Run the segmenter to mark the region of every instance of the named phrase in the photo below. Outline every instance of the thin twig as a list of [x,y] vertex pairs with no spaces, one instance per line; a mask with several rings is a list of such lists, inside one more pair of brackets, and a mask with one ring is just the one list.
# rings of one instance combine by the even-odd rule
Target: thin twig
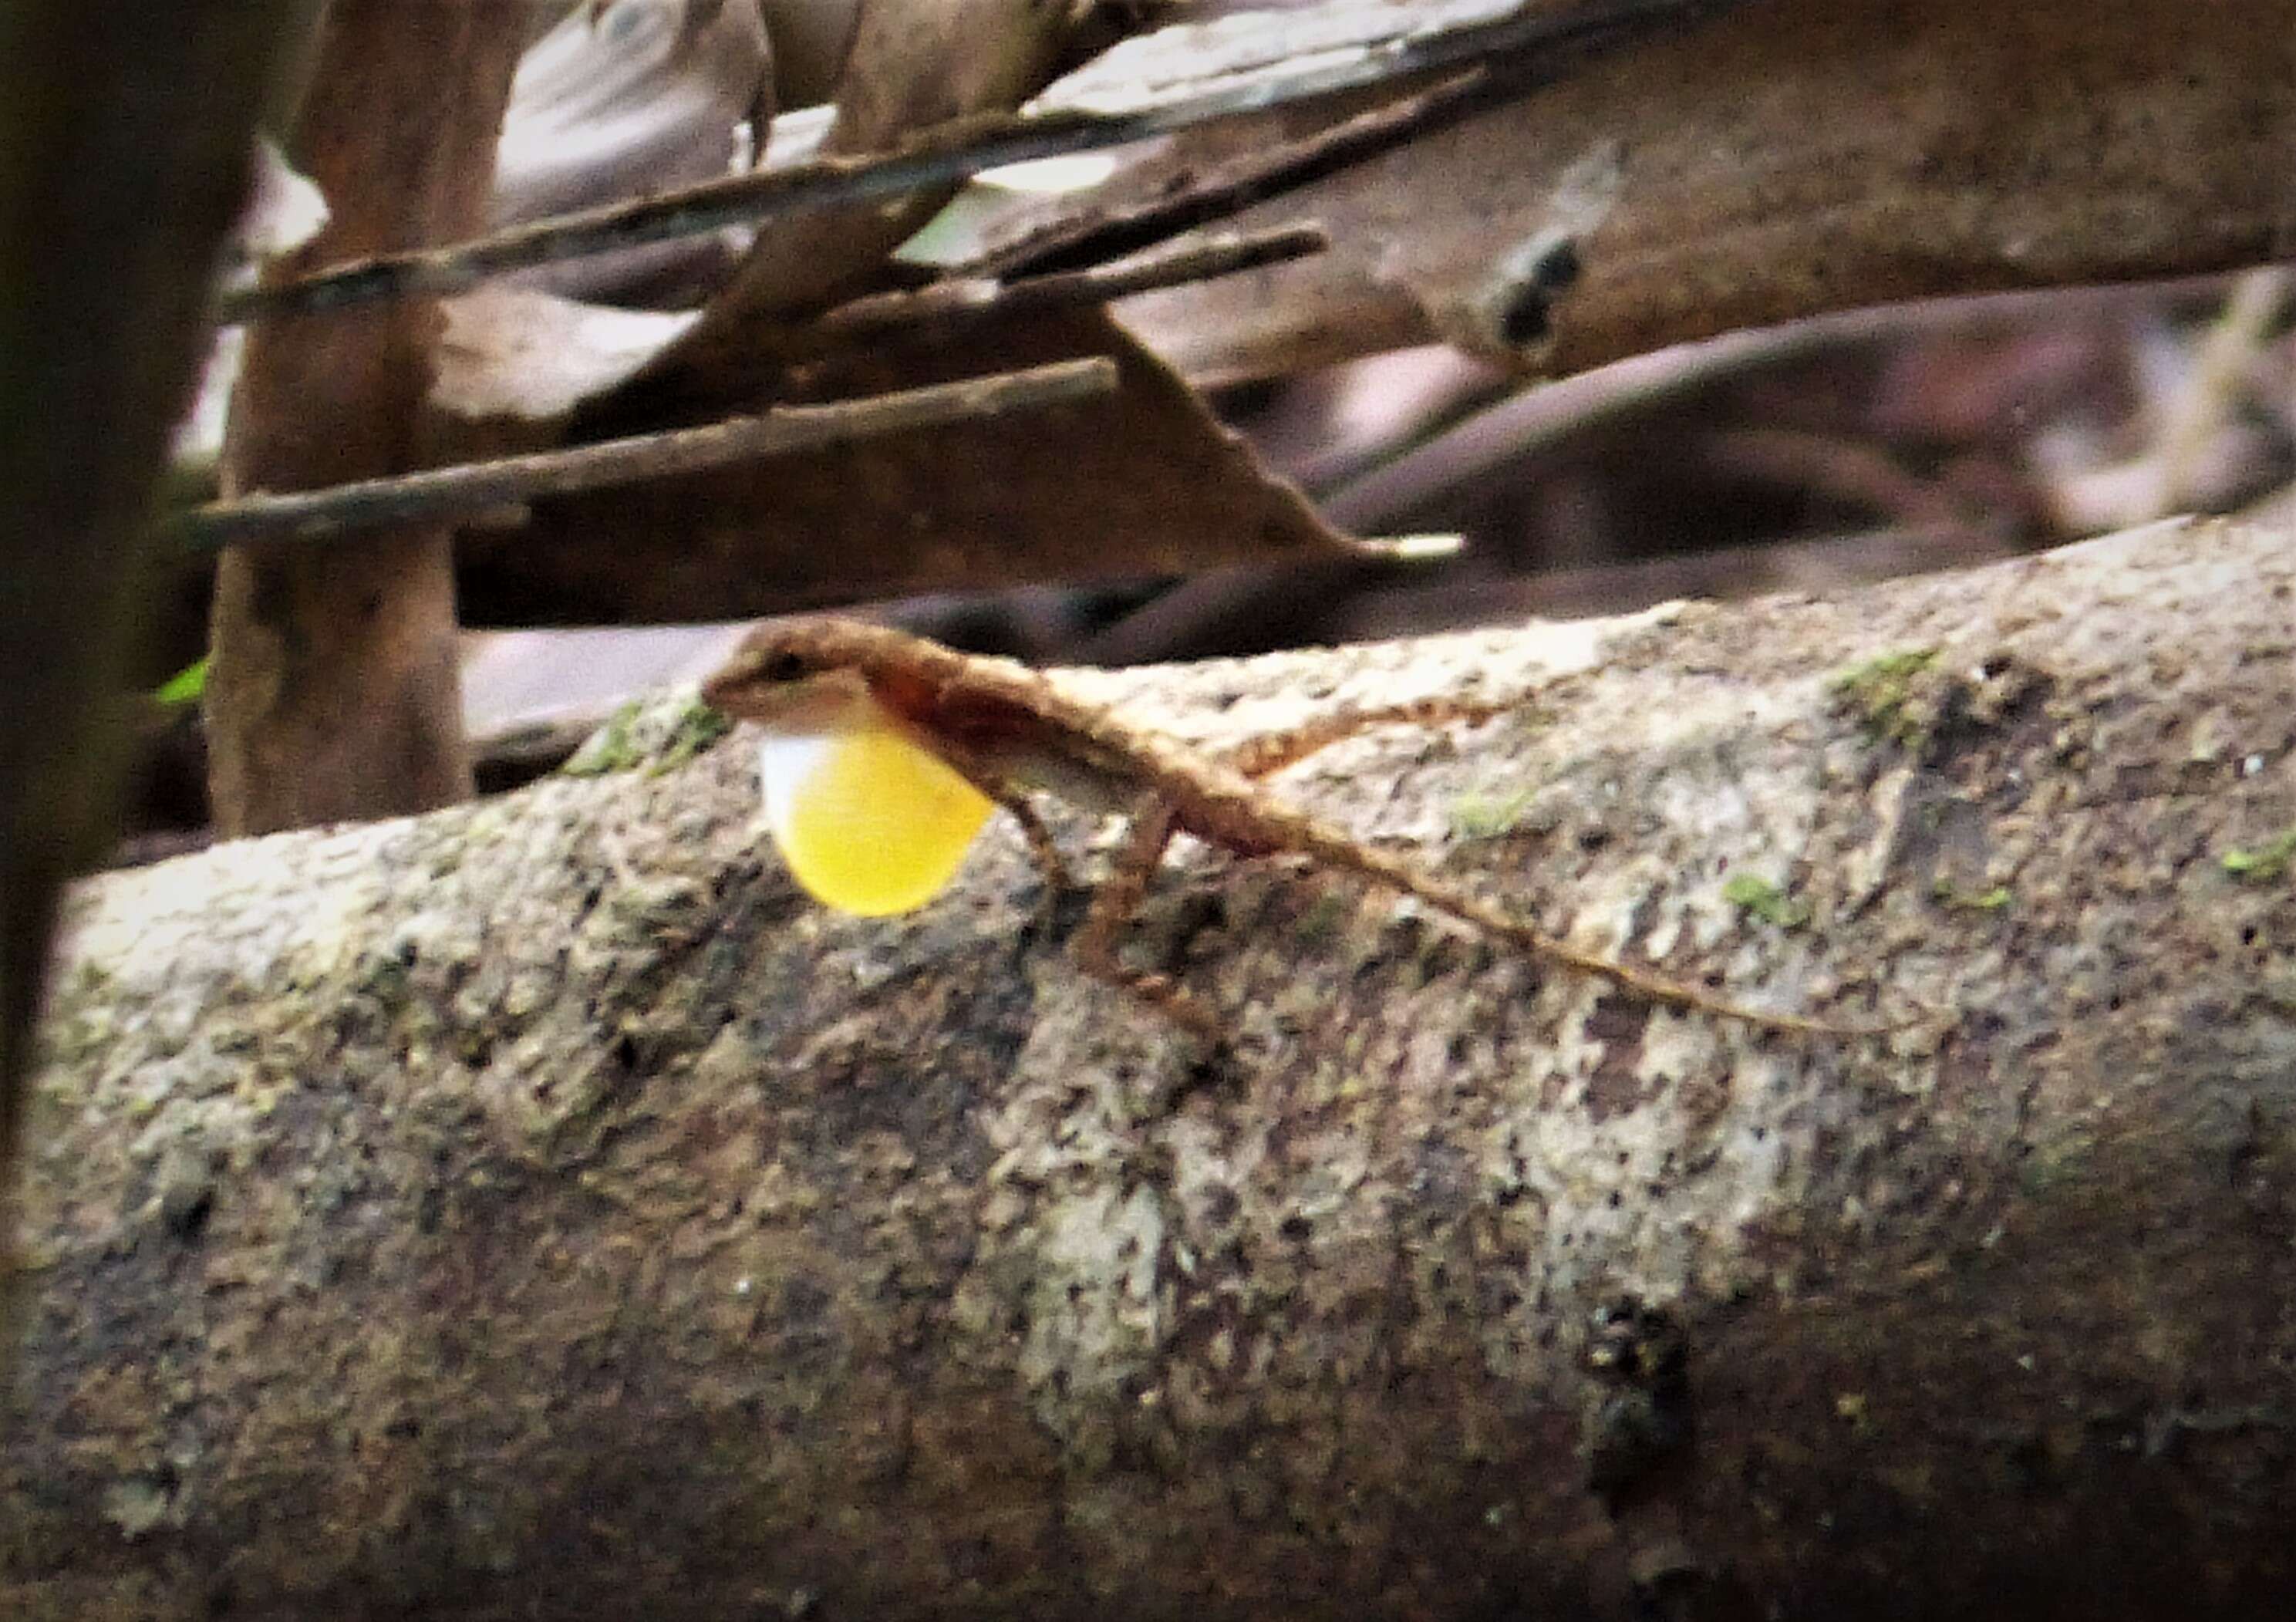
[[2181,378],[2150,391],[2144,414],[2152,430],[2151,443],[2136,457],[2079,470],[2041,470],[2042,494],[2057,529],[2067,535],[2087,535],[2136,527],[2185,509],[2214,507],[2225,500],[2226,489],[2210,490],[2205,471],[2210,453],[2251,392],[2245,375],[2279,320],[2280,307],[2296,287],[2296,271],[2267,265],[2244,273],[2231,283],[2218,316],[2192,355]]
[[982,318],[1103,303],[1137,292],[1207,280],[1322,251],[1329,246],[1329,235],[1319,224],[1304,223],[1252,233],[1225,233],[1173,250],[1078,271],[1004,280],[982,277],[951,278],[912,291],[873,294],[829,310],[816,324],[817,331],[840,339],[920,323]]
[[1733,8],[1744,0],[1597,0],[1562,14],[1536,6],[1487,25],[1429,35],[1397,34],[1357,50],[1319,54],[1307,67],[1242,78],[1129,111],[1062,111],[955,121],[927,131],[894,153],[823,157],[789,168],[724,177],[684,189],[525,225],[463,242],[357,260],[294,280],[230,291],[218,299],[218,321],[227,323],[328,310],[381,299],[455,293],[508,271],[763,220],[798,210],[901,193],[1004,165],[1123,144],[1221,119],[1259,113],[1278,106],[1390,84],[1439,69],[1541,50],[1567,54],[1570,60]]
[[1480,105],[1489,99],[1493,81],[1487,70],[1477,66],[1418,93],[1353,116],[1302,139],[1223,162],[1175,193],[1119,209],[1075,214],[1052,221],[995,250],[968,268],[975,274],[1004,277],[1047,275],[1131,253],[1364,162]]
[[380,299],[460,292],[503,273],[762,221],[787,212],[899,193],[998,165],[1066,154],[1139,137],[1147,131],[1115,132],[1115,121],[1087,115],[1063,115],[1038,119],[966,120],[936,128],[898,153],[824,157],[785,168],[727,176],[682,189],[525,224],[459,243],[357,260],[291,281],[230,291],[218,300],[218,322],[225,324],[335,309]]
[[1115,362],[1098,356],[824,405],[788,406],[701,426],[282,495],[259,495],[197,507],[166,524],[168,540],[189,550],[207,550],[257,540],[316,540],[354,529],[472,512],[544,496],[714,469],[727,464],[891,432],[939,426],[1106,395],[1118,386]]

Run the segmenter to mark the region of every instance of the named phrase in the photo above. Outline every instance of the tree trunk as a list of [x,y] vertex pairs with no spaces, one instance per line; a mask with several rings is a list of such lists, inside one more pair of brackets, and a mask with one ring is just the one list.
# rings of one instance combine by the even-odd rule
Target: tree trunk
[[152,491],[195,373],[217,250],[244,197],[250,135],[269,70],[295,8],[282,2],[190,9],[160,20],[146,5],[105,0],[12,0],[0,10],[0,484],[8,509],[0,540],[0,1225],[5,1225],[20,1112],[58,896],[67,877],[97,856],[117,824],[111,799],[124,716],[116,696],[127,660]]
[[1938,1012],[1890,1038],[1792,1038],[1643,1006],[1335,880],[1193,852],[1148,905],[1140,948],[1234,1018],[1233,1052],[1212,1058],[1065,956],[1079,900],[1046,897],[1007,829],[951,896],[907,922],[832,921],[804,904],[753,836],[748,749],[381,826],[244,843],[86,886],[53,1014],[24,1232],[32,1336],[0,1465],[0,1604],[11,1617],[1063,1617],[2262,1615],[2287,1592],[2296,1484],[2295,687],[2287,508],[2245,520],[2174,523],[1981,571],[1857,593],[1085,680],[1144,720],[1232,739],[1332,707],[1455,690],[1524,695],[1519,713],[1447,736],[1391,729],[1340,745],[1278,783],[1293,799],[1529,906],[1573,937],[1762,1004],[1835,1017]]
[[[472,784],[460,733],[451,528],[430,525],[354,545],[233,547],[219,559],[210,632],[214,662],[208,698],[212,798],[217,827],[234,835],[433,807],[468,797]],[[321,186],[332,214],[327,228],[279,266],[289,274],[344,258],[467,236],[483,226],[496,135],[526,28],[525,9],[495,0],[330,0],[296,131],[295,158]],[[262,324],[250,334],[226,446],[225,481],[232,493],[302,489],[453,459],[455,429],[426,402],[439,318],[435,300]]]

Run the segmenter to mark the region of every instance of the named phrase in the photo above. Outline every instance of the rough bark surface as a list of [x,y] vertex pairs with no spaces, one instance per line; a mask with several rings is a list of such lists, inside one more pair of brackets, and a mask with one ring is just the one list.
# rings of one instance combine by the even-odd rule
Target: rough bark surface
[[2296,1573],[2296,575],[2287,513],[2172,524],[1984,571],[1856,593],[1084,682],[1176,728],[1234,738],[1337,704],[1456,689],[1524,694],[1520,713],[1452,736],[1382,732],[1294,770],[1283,791],[1512,897],[1593,943],[1775,1005],[1838,1015],[1931,1004],[1946,1020],[1885,1040],[1794,1041],[1643,1007],[1285,864],[1189,856],[1148,909],[1141,945],[1235,1017],[1235,1053],[1210,1066],[1154,1015],[1079,975],[1061,949],[1078,902],[1046,897],[1007,829],[951,897],[906,922],[832,921],[804,904],[751,837],[748,749],[351,831],[246,842],[83,888],[53,1012],[22,1238],[30,1337],[0,1460],[0,1609],[14,1618],[426,1615],[433,1617],[1789,1616],[2269,1614]]

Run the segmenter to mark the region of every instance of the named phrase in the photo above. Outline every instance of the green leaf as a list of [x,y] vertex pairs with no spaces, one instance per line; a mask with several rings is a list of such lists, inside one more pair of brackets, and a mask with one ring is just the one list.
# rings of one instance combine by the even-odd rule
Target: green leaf
[[1450,821],[1454,831],[1464,840],[1487,840],[1503,837],[1520,829],[1534,802],[1535,794],[1527,789],[1502,794],[1473,793],[1460,797],[1451,807]]
[[209,657],[203,656],[169,678],[153,692],[152,697],[162,705],[180,706],[199,701],[203,696],[209,667]]

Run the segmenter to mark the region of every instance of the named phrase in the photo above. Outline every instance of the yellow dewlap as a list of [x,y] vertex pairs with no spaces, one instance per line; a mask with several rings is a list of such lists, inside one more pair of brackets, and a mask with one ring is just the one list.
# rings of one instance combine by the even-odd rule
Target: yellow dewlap
[[937,757],[889,727],[865,726],[831,733],[768,738],[760,751],[760,778],[768,826],[792,874],[808,893],[828,906],[860,916],[881,916],[909,911],[929,901],[950,881],[994,804]]

